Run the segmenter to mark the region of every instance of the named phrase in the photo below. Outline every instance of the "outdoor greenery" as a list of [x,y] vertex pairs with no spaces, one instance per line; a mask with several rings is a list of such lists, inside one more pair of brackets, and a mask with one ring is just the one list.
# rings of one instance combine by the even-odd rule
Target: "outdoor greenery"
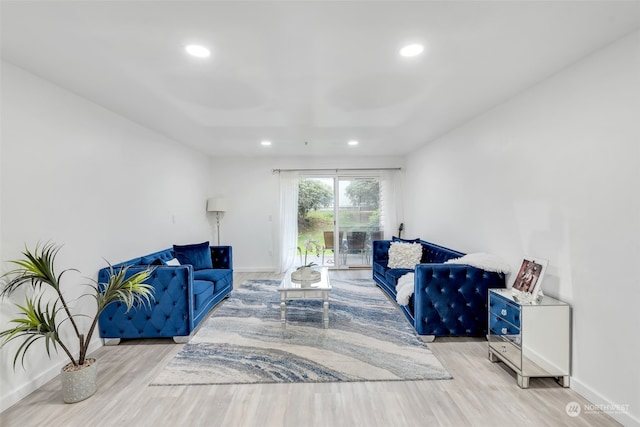
[[369,210],[375,210],[379,208],[380,191],[379,186],[379,182],[376,180],[353,180],[345,189],[345,194],[350,199],[354,206],[362,208],[366,208]]
[[328,231],[333,229],[333,210],[320,210],[307,213],[305,218],[299,219],[298,224],[298,245],[301,249],[302,253],[319,254],[319,252],[324,245],[324,231]]
[[[306,262],[308,256],[321,256],[324,249],[326,255],[332,256],[332,249],[325,249],[324,231],[332,231],[334,227],[333,192],[332,187],[316,179],[304,179],[299,182],[298,229],[298,245],[302,262]],[[341,229],[346,229],[364,227],[377,227],[379,223],[379,182],[375,180],[353,180],[345,189],[345,194],[352,204],[352,208],[339,208],[339,222]]]
[[298,214],[299,218],[304,219],[311,210],[317,210],[317,209],[330,206],[333,200],[333,192],[330,186],[319,181],[310,179],[300,180],[298,192]]

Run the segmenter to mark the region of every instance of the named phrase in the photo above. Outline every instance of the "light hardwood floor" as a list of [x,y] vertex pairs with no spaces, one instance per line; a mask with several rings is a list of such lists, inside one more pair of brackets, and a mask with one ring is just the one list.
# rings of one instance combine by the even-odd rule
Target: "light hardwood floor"
[[[576,417],[568,416],[565,409],[568,403],[576,402],[582,407],[589,402],[571,390],[562,388],[550,379],[531,379],[530,389],[522,390],[516,384],[514,374],[502,364],[488,362],[486,341],[481,339],[447,338],[427,344],[453,376],[453,380],[431,381],[241,385],[152,387],[148,385],[183,346],[168,340],[147,340],[123,342],[118,346],[102,347],[93,354],[99,361],[99,390],[88,400],[74,404],[64,404],[59,393],[60,385],[56,378],[1,414],[0,423],[3,427],[58,426],[174,426],[367,426],[603,426],[620,425],[605,414],[581,414]],[[249,279],[280,278],[270,273],[237,273],[234,278],[236,287]],[[331,272],[332,277],[370,277],[370,270]]]

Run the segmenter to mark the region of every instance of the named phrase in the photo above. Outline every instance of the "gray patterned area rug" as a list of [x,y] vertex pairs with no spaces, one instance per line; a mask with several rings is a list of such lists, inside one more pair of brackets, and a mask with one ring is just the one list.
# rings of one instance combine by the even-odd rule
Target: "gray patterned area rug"
[[231,296],[214,313],[150,385],[157,386],[224,384],[379,381],[434,380],[452,378],[432,352],[417,337],[400,312],[369,279],[343,280],[331,279],[332,289],[329,299],[329,329],[324,329],[322,321],[322,300],[294,300],[287,303],[287,323],[284,329],[280,321],[279,280],[250,280],[231,292]]

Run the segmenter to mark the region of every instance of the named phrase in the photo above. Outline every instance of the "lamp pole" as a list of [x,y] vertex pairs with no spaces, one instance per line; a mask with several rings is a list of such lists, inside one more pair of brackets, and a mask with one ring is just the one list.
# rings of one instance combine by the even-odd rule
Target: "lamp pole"
[[220,214],[225,212],[227,210],[226,205],[226,200],[222,197],[218,197],[216,198],[212,198],[207,200],[207,212],[215,212],[216,216],[217,240],[217,245],[220,246]]
[[218,211],[216,211],[216,216],[217,234],[217,245],[220,246],[220,212]]

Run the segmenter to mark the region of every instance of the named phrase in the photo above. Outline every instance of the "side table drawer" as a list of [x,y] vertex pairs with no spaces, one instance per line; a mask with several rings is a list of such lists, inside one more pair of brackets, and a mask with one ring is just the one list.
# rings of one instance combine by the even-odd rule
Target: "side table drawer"
[[521,317],[520,308],[503,298],[502,297],[491,294],[489,301],[489,309],[490,313],[505,320],[520,330],[521,324]]
[[521,350],[519,347],[508,341],[490,341],[489,344],[490,349],[497,353],[501,358],[506,360],[514,367],[519,370],[522,368],[522,355]]
[[489,326],[491,334],[498,335],[520,335],[520,329],[503,318],[499,316],[492,312],[490,315]]

